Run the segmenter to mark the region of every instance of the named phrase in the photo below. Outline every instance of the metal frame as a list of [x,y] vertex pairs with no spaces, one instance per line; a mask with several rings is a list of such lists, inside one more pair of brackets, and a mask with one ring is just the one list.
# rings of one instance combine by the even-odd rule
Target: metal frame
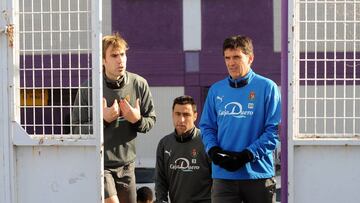
[[288,123],[287,130],[288,135],[287,146],[287,169],[288,176],[287,177],[287,197],[286,202],[294,202],[294,187],[293,185],[294,181],[293,176],[294,178],[294,168],[293,170],[294,162],[293,158],[294,156],[294,141],[293,143],[294,127],[293,116],[296,110],[295,111],[297,105],[293,102],[297,100],[294,98],[296,90],[296,82],[295,77],[296,63],[294,59],[295,55],[297,49],[295,41],[297,30],[298,29],[295,25],[295,20],[296,16],[295,15],[299,12],[295,12],[297,6],[294,1],[289,1],[288,8],[288,28],[287,32],[288,42],[288,58],[287,56],[288,64],[288,76],[287,74],[288,81],[287,86],[288,90],[288,94],[287,98],[288,102],[288,106],[286,107],[288,110],[287,119]]
[[[30,136],[27,133],[20,124],[20,112],[19,108],[15,108],[15,111],[11,113],[12,123],[12,127],[15,131],[13,141],[15,145],[23,146],[36,145],[47,146],[60,145],[80,145],[78,146],[86,145],[90,146],[98,143],[102,143],[102,127],[103,123],[101,117],[97,115],[102,115],[101,103],[102,93],[102,73],[101,40],[102,36],[101,31],[102,27],[101,23],[102,13],[102,6],[101,1],[90,0],[92,9],[91,16],[91,41],[92,67],[92,81],[93,87],[92,91],[93,101],[93,135],[53,135],[37,134]],[[16,107],[20,106],[20,94],[18,89],[20,75],[19,74],[19,63],[17,59],[13,74],[15,76],[11,82],[12,92],[11,90],[13,100],[12,102]],[[19,33],[16,33],[16,38],[19,42]],[[17,23],[19,22],[18,15],[16,15]],[[19,45],[17,45],[16,50],[19,50]],[[94,19],[100,19],[99,21],[95,21]],[[15,13],[19,13],[16,7],[17,11]],[[17,51],[17,56],[19,52]]]
[[[0,112],[0,130],[2,135],[0,139],[0,151],[2,154],[0,159],[2,163],[0,167],[1,174],[0,193],[0,202],[15,202],[16,200],[14,193],[15,188],[13,182],[15,181],[14,168],[14,149],[12,146],[11,136],[5,136],[8,135],[12,135],[10,118],[13,113],[11,107],[12,96],[9,98],[9,90],[12,86],[8,82],[12,72],[12,68],[16,63],[16,52],[18,44],[17,41],[16,28],[14,29],[15,33],[7,33],[9,26],[13,26],[17,20],[15,10],[17,6],[16,2],[9,0],[0,2],[1,17],[0,15],[0,26],[1,30],[0,35],[1,44],[5,45],[0,48],[0,85],[0,94],[1,98],[8,98],[10,99],[1,99]],[[9,38],[13,38],[13,44],[10,43]]]
[[[318,137],[314,136],[300,135],[298,114],[299,115],[299,103],[300,82],[299,78],[300,60],[300,25],[299,21],[300,17],[300,3],[308,3],[308,0],[303,0],[289,1],[283,0],[283,6],[287,6],[287,19],[288,17],[287,29],[283,29],[283,34],[287,31],[288,42],[287,46],[283,45],[283,52],[287,51],[287,57],[284,61],[288,60],[287,65],[288,65],[287,70],[288,75],[284,75],[284,72],[282,72],[284,80],[288,78],[287,87],[287,92],[285,89],[282,93],[286,93],[287,104],[286,108],[287,112],[287,118],[288,125],[286,125],[286,133],[289,135],[283,140],[286,140],[287,148],[286,167],[285,170],[287,171],[281,174],[287,173],[284,182],[282,190],[282,202],[295,202],[295,184],[294,180],[295,148],[303,146],[320,146],[324,147],[329,146],[360,146],[360,139],[356,138],[357,137],[335,136],[331,137],[326,135]],[[310,51],[319,51],[315,46],[315,50],[311,50],[306,48],[305,52]],[[345,3],[348,1],[340,1],[336,3]],[[336,51],[336,45],[334,50],[329,51]],[[285,10],[282,14],[286,14]],[[315,60],[317,59],[315,52]],[[329,2],[334,4],[334,1]],[[283,43],[286,41],[283,38]],[[325,135],[326,133],[326,127],[325,129]],[[307,15],[306,10],[305,15]],[[309,2],[314,3],[313,1]]]
[[0,10],[8,13],[8,23],[3,18],[3,13],[0,13],[0,41],[2,45],[9,45],[7,36],[4,33],[8,24],[14,24],[14,43],[12,47],[4,46],[0,46],[0,95],[2,99],[0,102],[0,131],[3,136],[0,136],[0,202],[14,203],[18,202],[16,168],[16,148],[24,146],[52,146],[56,147],[63,146],[94,146],[98,153],[94,160],[98,164],[94,167],[98,176],[94,177],[99,184],[96,190],[99,191],[99,198],[93,202],[103,202],[104,198],[103,191],[103,133],[102,110],[102,51],[101,46],[102,32],[102,0],[91,0],[91,52],[92,56],[93,108],[93,136],[46,137],[43,135],[29,136],[20,125],[20,111],[18,107],[20,102],[19,79],[19,46],[19,9],[18,0],[6,0],[0,2]]

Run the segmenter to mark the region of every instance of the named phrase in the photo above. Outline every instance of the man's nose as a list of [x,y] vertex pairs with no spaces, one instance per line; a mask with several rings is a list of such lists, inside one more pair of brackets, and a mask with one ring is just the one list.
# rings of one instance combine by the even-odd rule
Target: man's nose
[[234,65],[235,64],[235,60],[232,58],[230,58],[229,61],[229,65]]
[[118,63],[122,63],[122,59],[121,56],[118,56],[117,59]]

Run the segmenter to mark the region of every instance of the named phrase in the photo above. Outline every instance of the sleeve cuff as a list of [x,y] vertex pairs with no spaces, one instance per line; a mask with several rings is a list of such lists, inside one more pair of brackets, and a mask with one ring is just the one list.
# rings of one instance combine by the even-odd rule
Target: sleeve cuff
[[104,127],[107,127],[111,124],[107,122],[108,121],[103,120],[103,123]]
[[143,118],[141,115],[141,118],[135,123],[132,125],[136,128],[139,128],[140,127],[142,123]]

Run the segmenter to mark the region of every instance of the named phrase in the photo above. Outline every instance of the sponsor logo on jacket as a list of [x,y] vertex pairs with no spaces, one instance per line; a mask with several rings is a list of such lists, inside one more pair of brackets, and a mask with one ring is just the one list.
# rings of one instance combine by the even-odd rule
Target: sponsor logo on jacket
[[242,105],[238,102],[231,102],[225,105],[223,110],[219,110],[218,113],[219,116],[232,116],[238,118],[244,118],[248,116],[252,116],[254,112],[252,111],[244,111]]
[[177,158],[174,163],[170,164],[170,169],[175,170],[181,170],[185,172],[191,172],[196,170],[200,170],[200,166],[196,165],[192,165],[190,161],[186,158]]

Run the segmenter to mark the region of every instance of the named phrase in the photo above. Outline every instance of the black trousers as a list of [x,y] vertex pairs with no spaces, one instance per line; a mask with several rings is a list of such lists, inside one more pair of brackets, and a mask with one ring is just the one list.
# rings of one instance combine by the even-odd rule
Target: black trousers
[[275,197],[276,187],[276,183],[275,178],[269,178],[267,179],[240,180],[234,180],[214,179],[213,182],[211,197],[212,197],[212,203],[272,203],[276,203]]

